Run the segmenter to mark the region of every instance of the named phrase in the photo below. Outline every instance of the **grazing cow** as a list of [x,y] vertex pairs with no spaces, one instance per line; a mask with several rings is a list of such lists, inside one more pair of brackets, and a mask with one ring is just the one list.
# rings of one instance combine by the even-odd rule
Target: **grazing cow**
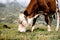
[[20,14],[19,17],[19,23],[20,21],[18,31],[23,32],[25,32],[28,26],[29,28],[29,25],[32,25],[32,27],[31,31],[35,30],[34,29],[36,20],[39,16],[40,14],[41,16],[41,13],[38,12],[43,12],[42,15],[46,16],[45,17],[45,20],[48,26],[48,31],[51,31],[51,28],[50,28],[52,20],[53,17],[51,17],[55,14],[53,13],[56,13],[56,7],[57,9],[56,5],[56,1],[54,0],[31,0],[28,6],[24,12],[25,13]]

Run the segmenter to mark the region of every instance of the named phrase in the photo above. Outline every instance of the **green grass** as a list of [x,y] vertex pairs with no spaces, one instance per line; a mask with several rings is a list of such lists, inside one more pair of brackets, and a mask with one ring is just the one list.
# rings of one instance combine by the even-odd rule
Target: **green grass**
[[55,26],[53,26],[51,27],[52,31],[50,32],[47,31],[47,26],[43,25],[36,25],[36,27],[34,31],[35,32],[26,31],[28,32],[22,33],[18,32],[17,28],[18,30],[18,25],[16,24],[7,23],[6,26],[7,24],[10,28],[11,26],[11,29],[3,28],[3,25],[5,24],[1,23],[0,24],[0,40],[60,40],[60,28],[58,32],[55,31]]

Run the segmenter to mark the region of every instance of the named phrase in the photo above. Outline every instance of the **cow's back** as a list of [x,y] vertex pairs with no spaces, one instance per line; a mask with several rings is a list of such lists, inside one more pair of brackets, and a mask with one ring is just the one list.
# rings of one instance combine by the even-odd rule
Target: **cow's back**
[[31,0],[29,4],[24,12],[25,15],[27,16],[31,16],[32,17],[40,11],[44,11],[42,12],[50,14],[52,13],[53,15],[56,11],[56,1],[54,0]]
[[49,6],[49,10],[52,12],[56,12],[57,4],[56,6],[56,1],[54,0],[48,0],[47,5]]
[[[54,0],[37,0],[38,2],[39,7],[40,5],[40,10],[42,10],[45,12],[50,12],[48,11],[52,12],[56,12],[56,1]],[[42,6],[42,9],[41,8]]]
[[[28,12],[29,15],[37,7],[35,6],[37,4],[37,0],[31,0],[25,11],[26,10]],[[35,8],[34,8],[35,7]],[[34,8],[34,9],[33,9]]]

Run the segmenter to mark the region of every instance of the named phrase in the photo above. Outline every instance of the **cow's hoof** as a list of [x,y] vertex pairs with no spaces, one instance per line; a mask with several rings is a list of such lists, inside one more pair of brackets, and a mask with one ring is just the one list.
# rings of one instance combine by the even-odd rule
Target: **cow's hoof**
[[52,31],[50,30],[52,29],[48,29],[48,32]]
[[34,30],[31,30],[32,33]]

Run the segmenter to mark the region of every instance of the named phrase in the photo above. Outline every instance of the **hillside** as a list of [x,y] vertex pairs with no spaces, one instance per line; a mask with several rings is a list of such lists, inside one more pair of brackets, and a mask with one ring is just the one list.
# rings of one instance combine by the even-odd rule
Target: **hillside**
[[6,4],[0,3],[0,22],[9,22],[13,23],[15,19],[15,21],[16,21],[20,12],[24,10],[24,8],[17,2],[12,2],[8,4]]

